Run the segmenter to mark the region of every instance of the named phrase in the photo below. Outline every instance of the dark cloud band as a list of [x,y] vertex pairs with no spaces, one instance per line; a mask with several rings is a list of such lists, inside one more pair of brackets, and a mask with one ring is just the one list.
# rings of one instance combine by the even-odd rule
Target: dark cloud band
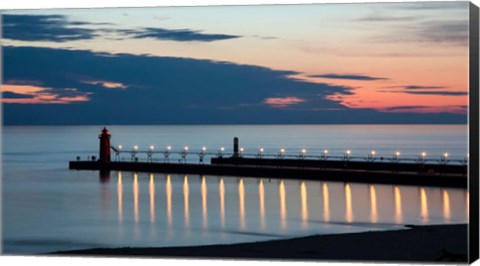
[[379,77],[375,77],[363,75],[351,74],[320,74],[316,75],[310,75],[309,77],[319,78],[338,79],[357,80],[371,81],[376,80],[388,80],[388,78]]

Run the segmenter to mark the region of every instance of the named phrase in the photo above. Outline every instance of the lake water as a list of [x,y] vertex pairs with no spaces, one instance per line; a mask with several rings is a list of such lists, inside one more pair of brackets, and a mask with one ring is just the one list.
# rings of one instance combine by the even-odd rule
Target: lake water
[[[287,238],[317,234],[325,234],[395,229],[405,224],[431,224],[466,223],[468,218],[468,190],[461,189],[314,181],[257,178],[137,173],[112,171],[107,179],[100,178],[98,171],[68,171],[68,161],[80,156],[84,158],[98,153],[98,136],[101,126],[4,126],[3,131],[2,175],[3,197],[3,253],[22,254],[103,247],[179,246],[247,242]],[[112,144],[130,148],[134,145],[164,147],[171,145],[174,150],[188,145],[193,152],[205,146],[212,152],[223,146],[229,151],[234,136],[240,137],[241,146],[253,153],[263,146],[267,152],[276,153],[280,147],[297,154],[301,148],[306,148],[309,154],[319,154],[326,148],[330,154],[342,155],[346,148],[352,150],[352,155],[365,156],[374,148],[379,156],[388,156],[399,149],[403,157],[416,157],[422,151],[426,151],[429,158],[438,158],[446,151],[451,159],[464,159],[467,152],[467,125],[354,125],[296,126],[109,126]]]

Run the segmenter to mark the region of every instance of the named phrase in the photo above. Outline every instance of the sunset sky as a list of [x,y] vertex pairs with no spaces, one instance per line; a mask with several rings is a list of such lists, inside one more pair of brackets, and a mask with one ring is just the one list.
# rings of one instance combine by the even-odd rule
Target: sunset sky
[[3,57],[4,71],[2,91],[5,124],[180,124],[203,123],[215,124],[238,123],[466,123],[468,98],[468,2],[419,2],[415,3],[394,3],[190,7],[131,8],[9,11],[3,13]]

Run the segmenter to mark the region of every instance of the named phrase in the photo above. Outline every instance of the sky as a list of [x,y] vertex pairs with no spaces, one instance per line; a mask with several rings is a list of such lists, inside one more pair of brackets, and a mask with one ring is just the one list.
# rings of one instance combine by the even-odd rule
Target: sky
[[2,12],[2,38],[3,66],[2,99],[4,124],[284,124],[467,123],[468,97],[468,2],[405,2],[399,3],[182,7],[29,10]]

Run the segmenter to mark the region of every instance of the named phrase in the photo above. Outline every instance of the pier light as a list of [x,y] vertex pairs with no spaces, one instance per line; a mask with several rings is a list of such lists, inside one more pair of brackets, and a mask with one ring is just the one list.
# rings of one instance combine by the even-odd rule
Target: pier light
[[301,154],[300,155],[301,159],[304,159],[307,151],[304,147],[302,150],[301,148]]
[[186,156],[187,158],[188,152],[189,147],[188,146],[184,146],[184,148],[181,154],[181,162],[186,163],[187,161]]
[[170,151],[172,148],[170,145],[166,147],[167,151]]
[[150,147],[150,150],[154,150],[154,146],[152,144]]
[[345,151],[344,156],[344,160],[349,160],[349,158],[351,154],[351,150],[349,149]]
[[352,154],[351,153],[351,150],[347,150],[346,153],[348,155]]
[[241,154],[242,153],[244,152],[244,148],[242,146],[240,149]]
[[428,154],[424,151],[423,150],[420,154],[420,158],[419,158],[422,163],[425,162],[425,158],[427,155]]
[[203,146],[202,149],[202,150],[204,153],[207,149],[207,147]]
[[118,149],[122,149],[122,145],[120,145],[119,144]]
[[283,147],[281,150],[280,148],[280,153],[284,154],[285,153],[285,149]]
[[326,159],[329,151],[326,149],[324,149],[322,154],[321,158]]
[[401,154],[400,151],[396,151],[393,156],[393,161],[396,162],[397,162],[400,155]]
[[131,161],[136,161],[139,159],[136,156],[136,155],[138,151],[138,145],[134,145],[133,150],[131,152]]
[[448,163],[448,159],[447,161],[449,154],[448,152],[444,152],[441,157],[440,162],[442,164],[446,164]]
[[225,150],[224,146],[223,148],[222,146],[220,149],[221,152],[224,152]]
[[257,158],[262,158],[264,152],[264,148],[262,147],[260,148],[259,149],[257,154]]
[[376,151],[375,150],[371,150],[370,154],[368,156],[367,160],[375,161],[374,160],[374,158],[376,154]]

